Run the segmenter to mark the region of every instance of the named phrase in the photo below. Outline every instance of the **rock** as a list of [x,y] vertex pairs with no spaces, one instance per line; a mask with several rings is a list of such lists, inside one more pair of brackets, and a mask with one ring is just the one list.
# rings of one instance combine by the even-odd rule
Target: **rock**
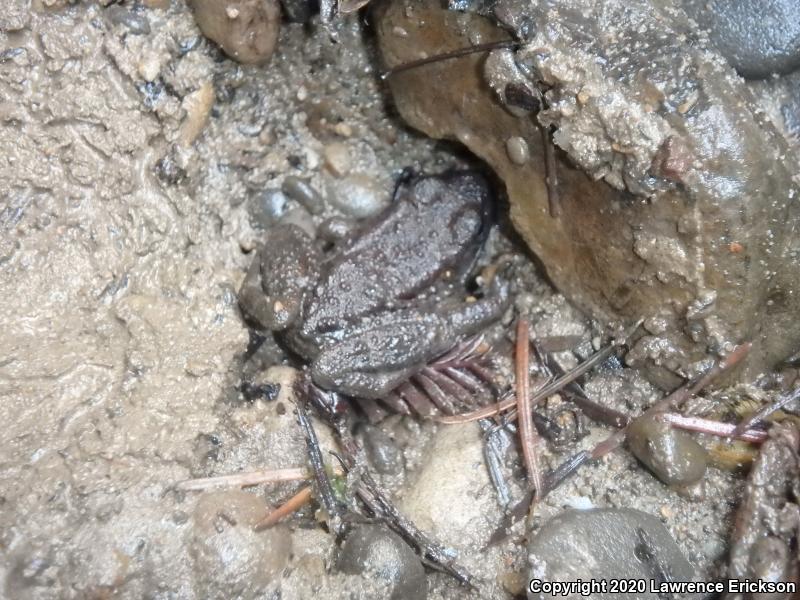
[[286,211],[287,207],[287,199],[282,191],[274,188],[268,188],[250,198],[248,204],[248,211],[252,225],[263,229],[267,229],[279,221]]
[[287,211],[281,221],[285,225],[295,225],[304,231],[309,237],[314,238],[316,235],[316,228],[311,213],[303,207],[300,206]]
[[365,218],[376,214],[388,206],[390,202],[390,194],[385,190],[370,176],[358,172],[343,178],[330,181],[328,185],[328,199],[331,204],[347,215],[356,218]]
[[280,6],[277,0],[190,0],[198,26],[204,35],[219,45],[228,56],[244,64],[264,64],[271,58],[277,42],[280,22]]
[[688,433],[674,428],[655,416],[645,416],[634,420],[628,427],[626,435],[627,444],[635,456],[664,483],[668,485],[684,486],[693,484],[701,479],[706,471],[708,456],[706,450]]
[[325,165],[330,172],[337,176],[343,176],[350,172],[352,164],[352,160],[347,145],[341,142],[333,142],[325,146],[324,153]]
[[734,2],[727,0],[683,0],[684,8],[701,28],[708,30],[711,42],[736,70],[742,76],[751,79],[764,79],[775,73],[786,74],[800,67],[800,4],[795,0],[741,0]]
[[351,233],[353,227],[353,223],[346,219],[338,217],[333,217],[322,222],[319,227],[317,233],[321,239],[331,242],[336,242],[345,238]]
[[124,26],[132,35],[146,35],[151,32],[150,23],[145,15],[131,11],[119,5],[112,5],[107,8],[105,13],[110,23]]
[[319,193],[308,181],[295,176],[287,176],[284,180],[281,188],[285,195],[298,202],[312,214],[320,214],[324,209],[324,201]]
[[394,532],[381,525],[358,525],[351,530],[344,543],[335,565],[340,571],[350,574],[361,574],[368,578],[383,580],[388,583],[391,590],[389,597],[393,600],[414,600],[427,598],[427,582],[424,569],[417,556],[408,544]]
[[363,429],[362,433],[363,445],[370,463],[378,473],[385,474],[389,474],[396,473],[402,469],[404,463],[402,450],[398,446],[386,432],[379,427],[371,425],[366,425]]
[[260,593],[286,566],[291,550],[291,538],[287,529],[279,526],[260,532],[253,531],[253,527],[268,511],[266,503],[255,494],[237,490],[204,494],[198,502],[193,515],[193,537],[190,551],[193,558],[198,582],[206,582],[207,588],[199,593],[205,598],[223,598],[227,597],[258,598]]
[[513,136],[506,141],[506,148],[510,161],[517,165],[524,165],[530,158],[527,142],[521,136]]
[[[649,591],[649,580],[662,578],[667,570],[673,581],[691,581],[695,575],[693,568],[667,530],[656,517],[634,509],[593,509],[584,511],[568,510],[551,519],[532,535],[528,545],[529,575],[531,580],[558,582],[622,579],[644,579],[647,583],[646,590],[633,594],[592,593],[591,598],[601,600],[634,597],[640,600],[657,600],[660,596]],[[572,599],[585,598],[578,593],[557,596],[529,591],[528,599],[561,598]]]
[[[413,473],[406,492],[399,504],[401,511],[424,531],[445,545],[454,547],[464,555],[478,553],[477,558],[485,562],[485,554],[480,552],[500,522],[500,513],[497,509],[496,495],[485,466],[482,437],[477,422],[463,425],[446,426],[437,433],[430,448],[426,450],[424,461],[417,471]],[[460,556],[459,560],[469,563],[468,556]]]
[[[636,365],[661,385],[671,386],[701,369],[710,352],[723,355],[744,339],[755,343],[739,374],[744,378],[754,376],[791,354],[800,342],[800,325],[793,316],[800,310],[800,263],[793,258],[799,247],[792,226],[800,217],[795,157],[785,137],[766,119],[750,90],[715,54],[692,44],[692,24],[681,11],[666,11],[658,2],[568,0],[558,3],[499,0],[493,4],[494,17],[517,38],[531,40],[509,60],[485,60],[481,53],[397,73],[388,79],[398,111],[410,124],[433,137],[459,140],[492,167],[506,186],[514,225],[545,266],[550,279],[575,305],[604,322],[631,322],[655,316],[665,324],[663,332],[640,341],[648,347]],[[390,67],[450,50],[509,37],[486,18],[467,13],[456,19],[435,0],[404,0],[375,6],[375,24],[384,62]],[[552,218],[547,192],[540,124],[553,128],[557,152],[558,214]],[[528,92],[538,88],[530,73],[543,80],[547,109],[533,115],[513,115],[502,102],[514,98],[515,108],[535,108],[535,96],[524,92],[520,76],[528,77]],[[525,141],[530,156],[523,168],[514,163],[505,142],[515,136]]]

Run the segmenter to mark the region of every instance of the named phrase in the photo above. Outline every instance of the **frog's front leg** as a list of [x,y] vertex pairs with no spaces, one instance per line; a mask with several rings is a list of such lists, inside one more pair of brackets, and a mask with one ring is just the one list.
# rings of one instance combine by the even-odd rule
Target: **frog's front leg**
[[243,311],[266,329],[273,331],[280,331],[295,323],[301,312],[305,293],[318,281],[320,260],[319,252],[313,244],[311,239],[305,232],[295,225],[282,225],[268,230],[264,246],[259,250],[248,271],[239,292],[239,301]]
[[443,311],[439,308],[429,310],[407,309],[390,313],[364,323],[358,332],[323,350],[311,364],[312,379],[321,387],[356,397],[377,399],[384,397],[436,358],[451,349],[460,338],[476,334],[497,319],[508,305],[508,295],[504,287],[499,294],[473,303],[464,303]]

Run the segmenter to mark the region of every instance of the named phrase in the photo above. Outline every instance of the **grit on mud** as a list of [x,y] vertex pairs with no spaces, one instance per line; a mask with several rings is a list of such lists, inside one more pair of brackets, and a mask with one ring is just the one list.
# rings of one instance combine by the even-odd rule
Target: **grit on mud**
[[[133,13],[127,7],[12,0],[0,38],[0,285],[0,367],[0,596],[11,598],[300,598],[463,597],[464,589],[448,575],[422,570],[396,539],[387,539],[406,582],[353,566],[366,562],[357,547],[340,557],[335,539],[316,521],[312,508],[269,530],[253,532],[253,524],[304,486],[302,482],[197,492],[175,491],[176,481],[230,473],[306,466],[306,446],[292,410],[292,371],[282,350],[268,339],[253,356],[246,351],[251,340],[237,303],[237,292],[266,225],[279,220],[312,230],[324,217],[361,217],[384,207],[404,166],[430,173],[477,164],[464,151],[414,133],[399,121],[377,76],[378,63],[370,34],[355,14],[334,22],[331,34],[316,25],[284,24],[271,62],[264,67],[236,64],[202,36],[184,3],[145,2]],[[405,515],[444,545],[454,548],[461,563],[481,582],[481,597],[504,600],[525,593],[529,571],[524,522],[502,543],[483,550],[503,516],[484,464],[482,431],[475,423],[449,426],[398,415],[359,431],[374,469]],[[654,516],[665,526],[701,580],[723,573],[732,514],[743,480],[733,472],[710,468],[700,487],[682,496],[657,480],[626,451],[620,449],[559,487],[538,506],[540,523],[568,508],[635,508]],[[491,332],[502,378],[510,378],[513,311],[529,319],[534,337],[571,336],[577,351],[556,353],[565,369],[599,348],[600,327],[576,311],[548,285],[507,226],[489,239],[487,260],[513,254],[513,308]],[[593,400],[636,415],[662,395],[631,369],[604,368],[591,375],[583,385]],[[590,424],[588,435],[561,449],[542,452],[550,468],[575,451],[591,447],[608,434],[607,428]],[[284,385],[273,399],[245,399],[241,391],[242,378]],[[514,499],[521,498],[525,479],[517,463],[504,466]],[[331,434],[318,422],[323,447],[332,448]],[[309,190],[288,177],[307,179]]]

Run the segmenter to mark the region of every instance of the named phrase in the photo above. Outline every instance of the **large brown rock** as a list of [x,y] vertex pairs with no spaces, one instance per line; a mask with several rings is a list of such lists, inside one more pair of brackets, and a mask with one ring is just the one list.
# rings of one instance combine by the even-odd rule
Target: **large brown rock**
[[[380,47],[387,66],[510,36],[507,30],[528,41],[518,51],[502,50],[443,61],[393,75],[389,81],[399,113],[413,126],[434,137],[459,140],[490,165],[506,184],[514,224],[541,260],[554,284],[588,313],[607,322],[644,320],[647,333],[627,356],[630,363],[647,366],[654,377],[666,386],[702,367],[711,355],[728,353],[735,344],[749,340],[755,344],[743,372],[748,378],[774,365],[798,349],[800,329],[794,317],[800,302],[800,267],[796,261],[798,214],[795,156],[734,71],[696,39],[683,12],[660,3],[568,0],[546,9],[534,3],[500,0],[494,4],[494,19],[446,10],[432,0],[404,0],[380,3],[375,12]],[[560,214],[552,216],[548,203],[540,125],[553,126],[556,152]],[[534,92],[536,80],[544,84],[547,109],[537,113],[508,106],[510,91],[519,105],[522,87]]]

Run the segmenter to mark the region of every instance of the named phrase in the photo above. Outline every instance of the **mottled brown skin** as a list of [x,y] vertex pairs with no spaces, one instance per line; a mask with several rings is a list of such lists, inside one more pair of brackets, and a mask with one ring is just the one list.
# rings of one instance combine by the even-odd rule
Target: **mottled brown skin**
[[362,398],[381,398],[464,337],[475,334],[497,319],[507,305],[507,289],[503,283],[489,296],[473,302],[463,302],[463,284],[486,235],[489,224],[486,217],[491,200],[486,180],[473,172],[454,172],[438,176],[417,177],[400,186],[392,206],[323,256],[307,235],[294,226],[281,226],[269,234],[268,242],[251,268],[239,294],[242,308],[266,329],[279,332],[292,350],[310,362],[313,382],[326,389]]

